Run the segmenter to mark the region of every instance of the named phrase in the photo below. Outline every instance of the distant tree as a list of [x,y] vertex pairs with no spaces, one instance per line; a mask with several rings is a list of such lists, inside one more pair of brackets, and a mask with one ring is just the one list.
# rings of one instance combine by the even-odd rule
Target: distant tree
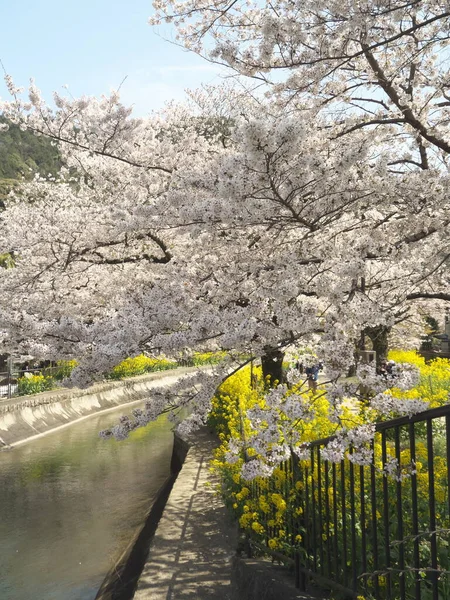
[[440,329],[439,322],[433,317],[429,315],[427,315],[426,317],[425,315],[426,329],[426,333],[429,335],[434,335],[438,333],[439,333]]

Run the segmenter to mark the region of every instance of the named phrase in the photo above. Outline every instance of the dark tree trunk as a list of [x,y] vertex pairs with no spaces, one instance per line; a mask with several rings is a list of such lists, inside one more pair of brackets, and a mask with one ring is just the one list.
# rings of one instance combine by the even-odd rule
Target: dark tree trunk
[[379,326],[371,327],[366,329],[365,332],[371,340],[373,349],[376,353],[376,364],[378,368],[381,364],[381,363],[387,360],[387,356],[389,348],[388,343],[388,339],[391,327],[380,325]]
[[285,353],[277,349],[266,349],[266,353],[261,358],[262,369],[264,381],[267,387],[273,387],[278,384],[283,382],[283,376],[282,365]]

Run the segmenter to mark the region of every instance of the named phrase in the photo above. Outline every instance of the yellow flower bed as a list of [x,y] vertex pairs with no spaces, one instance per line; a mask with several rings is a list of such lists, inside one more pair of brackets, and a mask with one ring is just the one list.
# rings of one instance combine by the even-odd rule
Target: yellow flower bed
[[32,375],[28,377],[22,377],[18,379],[18,394],[19,396],[35,394],[53,389],[56,386],[55,381],[51,376],[37,375]]
[[135,357],[129,358],[126,359],[113,368],[108,377],[111,379],[121,379],[127,377],[135,376],[149,372],[172,369],[178,366],[176,362],[165,359],[159,359],[148,357],[142,354]]
[[388,355],[389,360],[393,360],[397,363],[407,363],[412,364],[419,368],[420,372],[420,381],[418,385],[410,390],[406,391],[399,390],[394,388],[391,393],[395,397],[403,399],[412,399],[419,398],[423,401],[429,403],[431,409],[440,406],[449,402],[450,386],[450,360],[441,358],[434,359],[427,364],[424,358],[414,351],[391,350]]
[[192,364],[195,366],[199,366],[211,364],[211,365],[216,364],[220,362],[226,357],[227,353],[223,351],[216,352],[208,352],[202,353],[198,352],[194,352],[192,359]]
[[[212,408],[208,423],[218,432],[221,443],[212,462],[212,469],[219,474],[221,481],[220,490],[227,504],[236,516],[242,529],[263,535],[267,533],[261,523],[267,523],[268,527],[277,532],[270,539],[270,548],[275,549],[285,549],[293,543],[286,539],[285,531],[287,521],[292,518],[298,518],[303,510],[295,505],[295,500],[301,489],[291,486],[292,474],[277,468],[270,479],[258,478],[251,482],[242,480],[240,474],[243,458],[232,464],[227,461],[228,443],[231,438],[250,440],[253,433],[246,415],[247,411],[256,405],[265,408],[264,391],[261,368],[246,366],[223,383],[212,400]],[[336,434],[337,424],[329,420],[330,405],[324,394],[319,394],[313,400],[316,417],[310,422],[298,423],[302,441],[310,441]],[[342,424],[348,428],[364,422],[363,418],[353,410],[345,409]],[[311,398],[307,392],[299,392],[294,387],[291,392]],[[302,537],[298,534],[294,544],[300,543]],[[250,451],[247,458],[251,458],[254,452]]]
[[[257,478],[250,482],[241,479],[240,473],[245,456],[241,456],[234,462],[229,462],[229,442],[231,437],[248,443],[253,434],[246,413],[256,405],[265,408],[264,387],[260,368],[251,369],[247,366],[232,376],[221,386],[213,399],[209,424],[218,430],[221,443],[212,462],[212,468],[220,477],[220,492],[238,520],[241,528],[270,549],[289,554],[302,543],[302,531],[292,531],[292,523],[301,523],[305,515],[301,503],[307,485],[310,495],[313,481],[316,507],[319,501],[319,467],[316,460],[313,467],[309,461],[300,461],[300,468],[308,467],[308,477],[298,481],[289,465],[275,469],[271,477]],[[420,398],[430,403],[432,407],[447,403],[450,389],[450,360],[437,359],[428,364],[415,352],[394,350],[389,353],[389,359],[401,363],[412,363],[420,369],[421,380],[414,390],[406,392],[394,389],[392,393],[400,398]],[[402,439],[398,474],[404,499],[411,497],[412,485],[411,472],[416,472],[418,512],[420,518],[426,522],[429,508],[429,486],[428,463],[425,429],[416,425],[416,461],[412,464],[408,438]],[[330,407],[324,391],[320,391],[315,397],[306,394],[307,398],[314,403],[315,417],[311,422],[298,422],[296,426],[302,442],[312,441],[334,435],[339,427],[349,428],[369,422],[375,413],[356,401],[345,411],[339,426],[329,419]],[[437,505],[437,517],[440,527],[450,527],[448,504],[447,466],[444,436],[439,437],[439,423],[437,423],[434,452],[434,486]],[[330,466],[326,475],[326,465],[321,460],[320,469],[322,514],[322,530],[318,533],[325,544],[335,535],[340,535],[326,519],[325,504],[331,505],[334,494],[341,494],[341,466],[336,466],[336,489],[333,489]],[[396,515],[396,499],[398,483],[395,478],[386,478],[383,473],[385,466],[382,459],[381,434],[376,434],[374,444],[376,497],[381,499],[387,481],[390,515]],[[353,497],[357,523],[361,523],[361,472],[367,485],[371,478],[371,468],[355,466]],[[350,495],[349,464],[346,460],[345,485],[347,520],[350,514]],[[387,461],[395,461],[396,455],[394,441],[387,436]],[[372,516],[367,504],[365,508],[365,527],[370,531]],[[409,527],[410,509],[405,509],[405,527]],[[306,395],[299,389],[294,387],[288,394]],[[383,511],[377,507],[377,518],[383,522]],[[254,452],[247,452],[246,460],[252,459]],[[328,486],[324,484],[328,476]],[[380,586],[384,585],[380,576]]]

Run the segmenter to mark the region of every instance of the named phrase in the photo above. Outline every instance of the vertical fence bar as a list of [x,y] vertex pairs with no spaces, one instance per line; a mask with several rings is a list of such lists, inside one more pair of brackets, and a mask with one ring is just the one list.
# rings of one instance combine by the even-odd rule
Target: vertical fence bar
[[[295,562],[294,565],[296,576],[296,585],[300,591],[306,591],[306,577],[305,573],[301,568],[301,558],[299,545],[306,549],[307,547],[307,533],[306,494],[307,488],[305,487],[304,476],[305,469],[301,468],[297,457],[291,453],[292,475],[292,487],[299,492],[295,495],[298,499],[298,505],[302,510],[301,515],[297,514],[294,519],[295,550],[294,557]],[[296,535],[301,535],[301,542],[297,542]],[[299,527],[302,522],[303,528]],[[296,487],[299,482],[299,489]],[[305,560],[305,566],[308,567]]]
[[341,508],[342,516],[342,535],[343,577],[344,585],[347,585],[347,525],[346,502],[345,479],[345,462],[343,459],[340,466],[341,474],[341,500],[342,504]]
[[[396,487],[397,513],[397,537],[399,542],[399,567],[400,571],[399,578],[399,584],[400,600],[405,600],[406,596],[405,583],[405,550],[404,541],[403,518],[402,495],[402,486],[401,475],[400,471],[397,478]],[[400,469],[401,461],[400,434],[400,427],[396,426],[394,430],[395,448],[395,456]]]
[[[364,466],[360,465],[359,473],[360,485],[360,510],[361,512],[360,517],[361,539],[361,564],[362,572],[365,573],[367,572],[367,555],[366,532],[366,517],[365,494],[365,489]],[[364,580],[364,586],[367,590],[367,584],[368,580],[366,577]]]
[[283,488],[284,492],[284,501],[285,499],[287,509],[286,514],[286,531],[289,542],[292,549],[292,555],[291,556],[294,562],[294,571],[295,587],[300,589],[300,577],[299,564],[297,558],[298,553],[295,548],[295,542],[296,544],[295,536],[296,536],[295,518],[292,510],[289,510],[289,501],[293,475],[293,470],[294,466],[291,457],[283,462],[281,466],[284,474]]
[[338,546],[338,509],[337,488],[337,484],[336,463],[333,462],[332,467],[332,474],[333,496],[333,527],[334,531],[333,542],[333,553],[334,575],[335,578],[338,579],[339,572],[338,563],[338,555],[339,551]]
[[[357,564],[356,531],[356,522],[355,499],[355,487],[354,464],[350,459],[349,463],[350,483],[350,505],[351,527],[351,546],[352,568],[352,588],[355,592],[357,589]],[[350,448],[349,453],[353,455],[353,448]]]
[[[420,564],[419,541],[418,537],[419,529],[418,506],[418,497],[417,474],[414,468],[411,477],[411,487],[412,509],[412,524],[413,546],[413,564],[415,579],[415,600],[421,600],[421,583],[419,573]],[[410,422],[409,427],[410,454],[411,460],[414,466],[416,461],[415,424]]]
[[450,526],[450,415],[446,415],[446,447],[447,469],[447,507],[448,513],[447,518],[448,526]]
[[447,521],[444,527],[450,528],[450,414],[447,414],[445,418],[446,438],[446,450],[447,472]]
[[[383,512],[384,534],[385,565],[386,571],[386,600],[391,600],[391,575],[390,570],[391,566],[390,547],[390,538],[389,515],[389,499],[387,475],[384,473],[383,480]],[[386,432],[384,429],[381,434],[382,440],[382,459],[383,467],[387,462],[387,451]]]
[[318,511],[319,547],[320,567],[320,571],[323,576],[324,574],[324,560],[323,537],[323,520],[322,483],[322,466],[320,452],[320,446],[317,446],[317,471],[318,475],[317,477],[318,499]]
[[312,542],[310,545],[310,549],[313,555],[313,559],[314,571],[317,572],[317,545],[318,547],[317,538],[316,511],[315,492],[315,488],[314,481],[315,477],[314,464],[314,447],[311,447],[311,505],[312,527]]
[[331,558],[330,519],[330,513],[329,490],[329,465],[328,460],[324,462],[325,475],[325,479],[324,483],[325,487],[325,509],[326,531],[327,566],[327,577],[332,578]]
[[305,567],[309,570],[311,569],[310,560],[310,548],[312,544],[311,541],[310,531],[311,517],[310,505],[309,492],[309,483],[308,481],[309,477],[308,473],[309,471],[307,466],[305,466],[304,473],[305,502],[304,507],[304,521],[305,525],[304,530],[304,541],[305,555],[304,559],[305,563]]
[[[295,584],[298,589],[301,585],[298,557],[298,551],[296,547],[297,543],[296,537],[298,533],[298,516],[294,514],[292,509],[288,511],[289,529],[289,534],[291,546],[293,549],[294,569],[295,577]],[[293,490],[295,490],[295,486],[294,479],[295,481],[294,471],[295,467],[293,457],[292,456],[284,463],[286,468],[286,495],[285,499],[286,505],[289,508],[291,502],[290,498],[294,497]]]
[[[272,536],[268,526],[268,522],[267,513],[260,511],[260,514],[264,515],[262,517],[265,534],[264,533],[265,539],[265,543],[266,547],[269,547],[269,540]],[[257,486],[257,497],[258,503],[262,493],[262,488],[260,482],[261,481],[258,481]]]
[[[289,495],[290,498],[297,498],[296,486],[297,476],[297,467],[296,462],[294,457],[292,454],[289,462],[290,466],[289,479],[290,490]],[[299,532],[299,515],[291,511],[291,521],[294,538],[294,542]],[[296,500],[296,507],[300,506],[300,502]],[[287,504],[289,505],[289,500],[287,500]]]
[[[274,503],[270,500],[271,511],[270,515],[271,519],[275,524],[271,529],[271,537],[278,537],[280,527],[276,523],[276,515],[277,509]],[[269,480],[269,484],[268,488],[269,492],[269,499],[272,500],[272,493],[277,493],[277,489],[275,483],[274,478],[270,476]]]
[[436,518],[435,501],[435,488],[434,465],[433,435],[431,418],[426,420],[427,434],[427,456],[428,460],[429,504],[430,530],[431,567],[430,579],[432,584],[432,596],[433,600],[439,600],[438,593],[438,576],[437,569],[438,565],[437,556]]
[[[285,461],[281,464],[281,470],[283,474],[282,489],[282,495],[287,507],[289,506],[289,481],[288,477],[289,469],[289,460]],[[292,515],[290,511],[285,513],[286,525],[286,531],[287,539],[289,539],[289,542],[292,543],[293,530],[292,521]]]
[[373,457],[372,463],[370,468],[371,472],[370,477],[371,513],[372,521],[372,546],[373,566],[373,570],[375,573],[374,578],[374,586],[375,596],[378,598],[380,594],[379,577],[377,573],[379,567],[378,556],[378,527],[377,504],[376,478],[375,455],[375,443],[372,439],[371,445]]

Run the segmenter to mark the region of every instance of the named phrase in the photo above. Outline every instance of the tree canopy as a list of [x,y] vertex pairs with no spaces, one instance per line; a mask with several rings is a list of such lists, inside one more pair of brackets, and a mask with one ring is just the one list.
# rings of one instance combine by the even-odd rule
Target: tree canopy
[[[57,142],[64,166],[54,182],[41,177],[22,185],[16,200],[11,199],[3,216],[0,253],[15,251],[15,268],[3,271],[0,324],[4,347],[49,358],[78,358],[72,381],[82,386],[126,357],[147,350],[172,354],[194,349],[222,349],[250,356],[270,356],[294,344],[314,345],[316,354],[326,362],[332,397],[338,405],[347,393],[338,381],[354,361],[354,350],[362,331],[391,326],[412,316],[421,302],[449,302],[450,208],[447,197],[449,144],[447,82],[440,64],[448,37],[440,30],[449,17],[439,2],[390,3],[369,1],[362,3],[279,3],[266,6],[238,2],[208,5],[191,2],[155,2],[162,15],[174,16],[184,42],[202,53],[203,38],[212,35],[216,44],[212,56],[229,64],[236,72],[264,83],[266,96],[242,88],[210,90],[193,95],[197,105],[176,106],[146,119],[136,119],[117,97],[68,99],[55,94],[55,109],[45,104],[33,83],[26,101],[8,77],[12,101],[1,106],[8,119],[28,131]],[[224,364],[216,377],[203,376],[203,386],[195,400],[194,421],[208,410],[213,388],[231,365]],[[149,413],[156,414],[164,405],[156,401]],[[183,13],[190,14],[188,27],[182,26]]]

